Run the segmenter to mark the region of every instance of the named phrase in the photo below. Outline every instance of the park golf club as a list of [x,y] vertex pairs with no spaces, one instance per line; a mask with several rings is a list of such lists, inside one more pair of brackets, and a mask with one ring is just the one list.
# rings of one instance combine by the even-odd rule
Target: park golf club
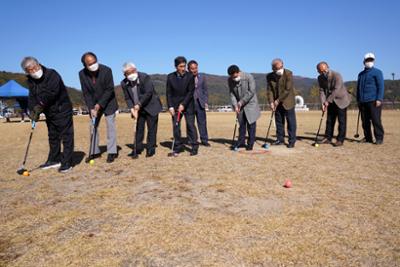
[[27,169],[25,167],[26,162],[28,153],[34,130],[36,126],[36,122],[32,120],[31,130],[30,135],[28,141],[27,147],[25,153],[23,162],[21,166],[17,171],[17,172],[19,175],[23,175],[25,171],[26,173],[27,171]]
[[318,130],[316,135],[314,144],[313,145],[317,147],[319,146],[318,143],[318,139],[322,123],[325,112],[326,111],[322,111],[322,115],[320,121]]
[[[176,156],[178,155],[174,152],[175,144],[175,138],[173,138],[173,141],[171,147],[171,151],[168,155],[169,157]],[[181,118],[181,113],[179,110],[178,112],[176,121],[174,125],[174,129],[175,131],[175,127],[179,127],[180,120]]]
[[356,135],[355,133],[354,138],[359,138],[359,126],[360,116],[361,114],[359,109],[358,114],[357,122]]
[[265,139],[265,143],[262,146],[262,148],[267,149],[269,149],[269,144],[267,144],[267,139],[268,141],[269,134],[273,119],[275,112],[276,111],[272,111],[272,113],[270,119],[269,124],[266,135]]
[[91,154],[92,155],[94,155],[94,150],[96,134],[97,134],[96,119],[97,118],[93,117],[91,118],[92,128],[90,140],[90,144],[89,148],[88,159],[86,163],[90,163]]
[[232,150],[237,151],[238,151],[238,147],[235,146],[235,138],[237,129],[238,121],[238,114],[236,114],[236,117],[234,129],[232,140]]
[[134,118],[132,114],[131,113],[131,118],[134,119],[135,123],[134,121],[134,130],[133,134],[134,136],[133,153],[131,157],[132,159],[136,159],[138,158],[137,151],[137,142],[136,133],[137,123],[137,119]]

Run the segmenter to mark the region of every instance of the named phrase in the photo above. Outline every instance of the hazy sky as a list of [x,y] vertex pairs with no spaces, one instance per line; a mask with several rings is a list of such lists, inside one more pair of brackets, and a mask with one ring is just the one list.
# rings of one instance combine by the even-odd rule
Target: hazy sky
[[341,1],[224,1],[124,1],[120,0],[106,1],[1,1],[0,24],[2,28],[0,47],[0,70],[21,72],[20,62],[23,57],[29,55],[37,57],[44,65],[56,69],[62,76],[66,84],[80,89],[78,73],[81,68],[80,57],[85,51],[93,51],[99,56],[99,62],[112,67],[116,84],[122,79],[121,65],[126,61],[134,61],[140,70],[149,73],[167,73],[173,71],[173,60],[178,54],[198,61],[202,72],[225,75],[229,64],[238,64],[243,71],[263,73],[270,71],[270,61],[277,56],[283,59],[286,67],[292,70],[296,76],[316,77],[315,64],[322,60],[328,61],[332,68],[342,73],[345,80],[355,80],[359,71],[363,69],[362,60],[365,52],[375,52],[377,59],[375,65],[384,72],[385,78],[391,78],[392,71],[400,78],[400,1],[371,0]]

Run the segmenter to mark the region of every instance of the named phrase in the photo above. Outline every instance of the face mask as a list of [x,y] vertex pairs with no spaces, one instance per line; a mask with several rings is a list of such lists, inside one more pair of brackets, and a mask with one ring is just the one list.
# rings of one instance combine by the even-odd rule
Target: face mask
[[284,72],[284,71],[283,67],[282,69],[277,70],[275,73],[280,76],[282,76]]
[[98,70],[99,66],[99,65],[97,62],[87,67],[88,70],[92,72],[94,72]]
[[232,79],[236,82],[239,82],[241,80],[240,76],[237,77]]
[[133,73],[127,76],[127,78],[128,80],[133,82],[137,80],[138,76],[138,73]]
[[43,74],[43,70],[41,69],[29,75],[31,76],[31,77],[35,79],[39,79],[41,78]]
[[373,67],[374,66],[374,62],[370,61],[371,62],[366,62],[364,63],[365,67],[369,69]]

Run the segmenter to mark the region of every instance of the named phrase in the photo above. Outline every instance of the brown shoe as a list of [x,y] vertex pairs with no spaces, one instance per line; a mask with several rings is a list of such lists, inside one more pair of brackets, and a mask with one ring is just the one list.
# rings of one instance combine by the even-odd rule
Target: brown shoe
[[330,140],[326,138],[324,138],[321,142],[321,144],[331,144],[332,143],[331,140]]
[[338,147],[343,146],[343,142],[342,141],[338,141],[333,145],[336,147]]

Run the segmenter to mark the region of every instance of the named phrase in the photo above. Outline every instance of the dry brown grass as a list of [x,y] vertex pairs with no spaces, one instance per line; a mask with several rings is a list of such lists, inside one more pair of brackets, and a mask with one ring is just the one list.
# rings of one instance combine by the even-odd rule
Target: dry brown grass
[[[30,125],[0,123],[1,138],[0,211],[0,266],[400,266],[400,199],[398,191],[400,186],[400,111],[384,111],[383,118],[386,132],[385,145],[379,146],[348,141],[341,149],[322,144],[318,149],[311,146],[312,140],[305,138],[298,142],[294,150],[274,146],[269,154],[251,155],[235,153],[228,150],[228,144],[213,142],[211,148],[201,148],[199,156],[191,157],[186,153],[175,159],[167,157],[168,147],[159,146],[156,157],[147,159],[142,156],[137,160],[131,160],[125,155],[131,151],[126,145],[132,141],[132,120],[126,115],[118,115],[118,142],[122,148],[119,159],[113,164],[106,164],[104,155],[93,167],[81,162],[70,174],[62,175],[53,170],[46,171],[36,170],[28,177],[15,175],[25,148]],[[230,140],[234,124],[234,114],[213,114],[208,115],[210,137]],[[37,166],[45,160],[47,155],[47,128],[40,122],[35,133],[28,162],[28,166]],[[298,135],[312,139],[318,125],[320,112],[298,113]],[[87,117],[75,117],[76,151],[87,151],[88,129]],[[158,141],[170,141],[171,131],[170,120],[166,114],[161,114]],[[259,121],[257,136],[264,137],[270,113],[266,113]],[[355,133],[356,113],[349,111],[348,137]],[[293,188],[287,190],[281,186],[286,178],[293,180]],[[102,123],[101,129],[103,145],[105,127]]]

